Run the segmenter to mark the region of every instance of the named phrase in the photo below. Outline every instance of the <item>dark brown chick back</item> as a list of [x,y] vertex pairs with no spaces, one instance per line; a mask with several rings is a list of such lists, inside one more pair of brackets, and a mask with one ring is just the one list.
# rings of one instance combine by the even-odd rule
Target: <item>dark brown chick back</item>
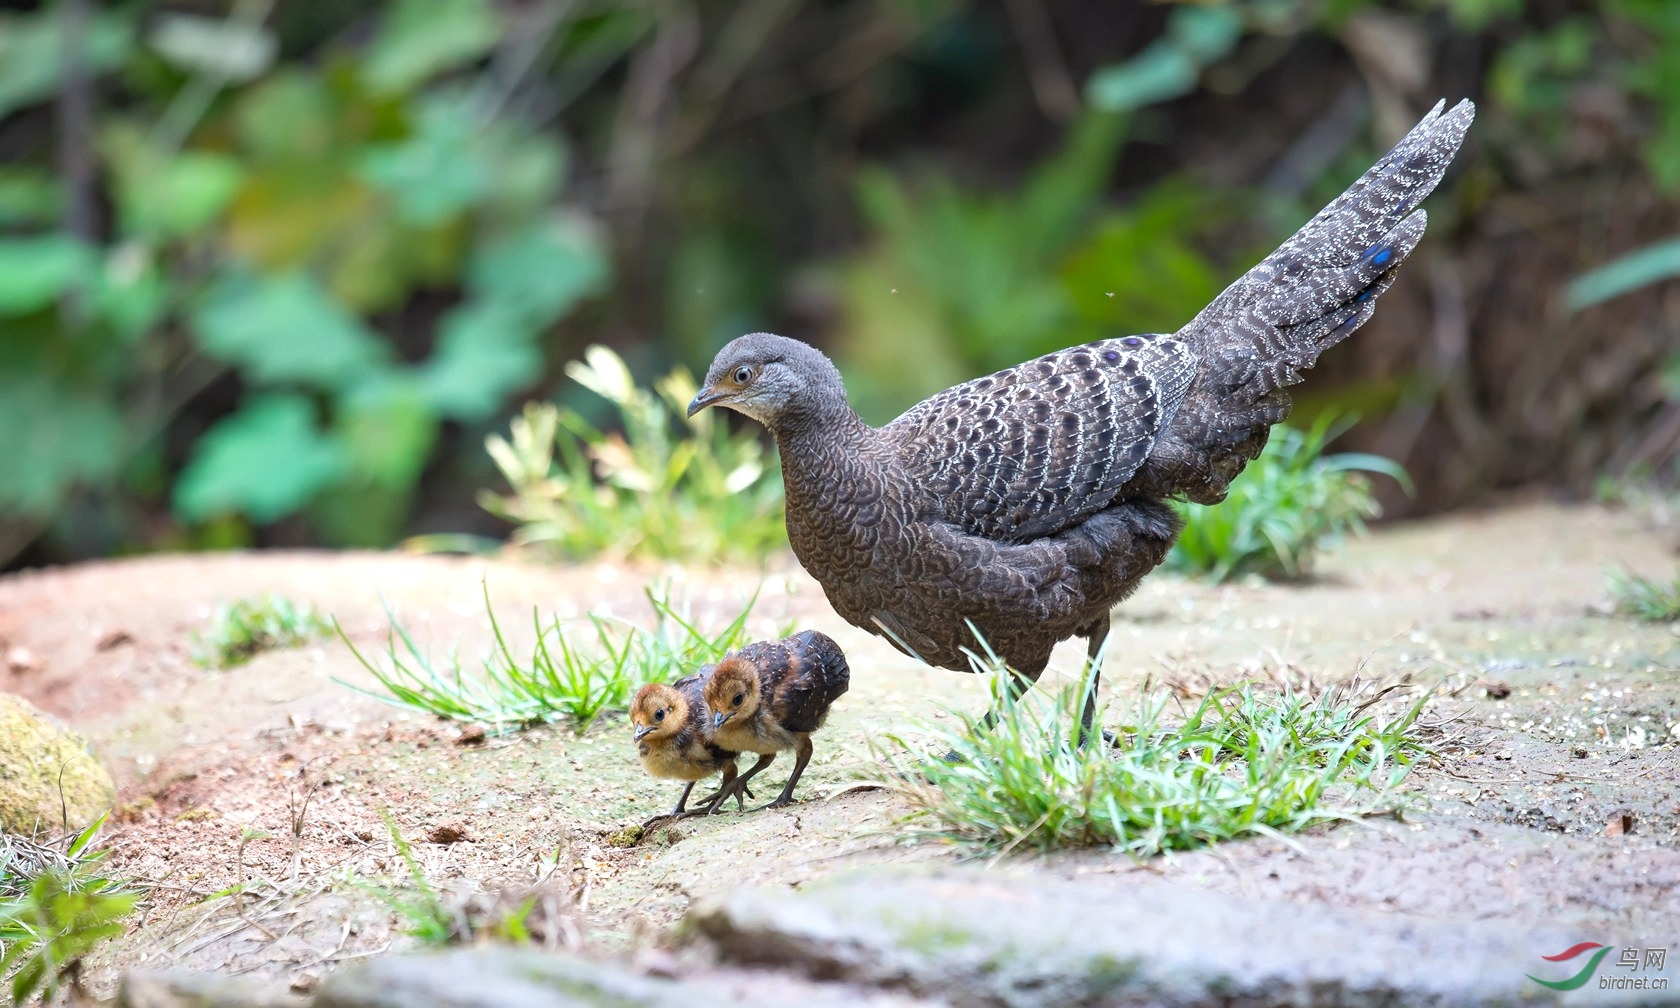
[[755,667],[759,677],[761,710],[785,731],[810,734],[821,727],[832,704],[849,689],[849,666],[839,645],[822,632],[807,630],[781,640],[755,643],[744,646],[736,653]]

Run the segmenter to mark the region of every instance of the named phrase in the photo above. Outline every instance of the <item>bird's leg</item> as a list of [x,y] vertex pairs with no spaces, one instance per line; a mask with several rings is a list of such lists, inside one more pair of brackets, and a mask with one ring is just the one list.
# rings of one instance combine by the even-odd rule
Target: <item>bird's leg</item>
[[[1093,623],[1088,630],[1088,654],[1086,668],[1087,678],[1082,680],[1083,695],[1081,713],[1081,726],[1078,743],[1081,748],[1092,735],[1095,717],[1101,670],[1102,648],[1111,627],[1111,618],[1106,615]],[[1108,733],[1103,732],[1104,740],[1112,744],[1114,740]]]
[[715,812],[730,795],[735,793],[738,785],[737,769],[734,762],[730,761],[724,765],[720,784],[718,790],[703,807],[691,811],[687,815],[709,815]]
[[689,781],[681,793],[677,804],[669,815],[674,817],[683,815],[685,811],[686,803],[695,785],[695,781]]
[[643,823],[642,828],[645,832],[655,824],[670,819],[678,819],[693,813],[685,812],[686,803],[695,783],[691,780],[681,792],[678,802],[671,812],[653,816]]
[[747,797],[753,797],[747,790],[747,784],[753,777],[772,763],[775,759],[775,753],[760,754],[757,760],[740,779],[737,787],[739,799],[741,793],[745,793]]
[[[1036,680],[1037,674],[1029,677],[1012,668],[1007,679],[1008,698],[1003,703],[1014,704]],[[979,723],[979,733],[990,732],[1000,718],[999,707],[995,705],[988,710]],[[947,752],[942,758],[945,763],[961,763],[966,759],[953,749]],[[1038,674],[1042,674],[1041,668]]]
[[[754,797],[747,786],[752,777],[774,760],[774,754],[759,754],[757,761],[747,772],[736,779],[732,787],[740,809],[744,810],[744,798]],[[729,796],[721,785],[719,791],[700,800],[704,804],[715,803],[718,808],[726,802]]]
[[[1037,679],[1036,675],[1029,677],[1011,668],[1007,681],[1008,697],[1006,702],[1013,705]],[[980,725],[981,731],[990,731],[1000,718],[999,708],[994,705],[982,718]]]
[[793,770],[778,798],[767,804],[764,808],[782,807],[791,803],[795,786],[813,753],[813,746],[809,733],[801,733],[797,735],[796,760]]

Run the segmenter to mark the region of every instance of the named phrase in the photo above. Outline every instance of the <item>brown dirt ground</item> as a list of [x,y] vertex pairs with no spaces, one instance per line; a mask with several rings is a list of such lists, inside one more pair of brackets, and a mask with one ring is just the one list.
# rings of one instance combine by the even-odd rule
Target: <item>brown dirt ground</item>
[[[669,806],[676,790],[640,774],[622,719],[606,718],[583,736],[559,725],[464,745],[462,726],[399,710],[344,688],[372,680],[335,638],[213,672],[190,662],[191,640],[219,603],[272,591],[332,612],[364,651],[384,645],[384,599],[431,652],[480,656],[491,641],[480,593],[486,583],[503,620],[529,628],[512,614],[575,615],[587,608],[647,621],[644,586],[667,581],[703,624],[726,619],[761,580],[758,571],[569,566],[373,553],[288,553],[157,557],[27,573],[0,580],[0,644],[29,649],[37,667],[0,671],[0,688],[20,694],[86,732],[118,780],[120,806],[108,834],[113,867],[150,885],[141,922],[102,958],[102,987],[126,964],[157,963],[275,976],[306,990],[337,963],[410,943],[394,911],[372,891],[405,875],[381,816],[392,816],[429,879],[457,901],[550,878],[552,941],[602,951],[654,944],[694,898],[734,885],[798,885],[852,866],[953,859],[951,848],[904,842],[901,799],[854,785],[871,761],[868,739],[944,707],[977,711],[987,699],[979,679],[922,667],[835,618],[813,583],[786,560],[768,571],[751,629],[765,637],[792,623],[832,633],[852,658],[853,685],[823,733],[794,807],[684,823],[622,848],[612,835]],[[1680,932],[1680,627],[1640,624],[1607,615],[1603,572],[1609,564],[1666,576],[1675,562],[1660,536],[1627,511],[1533,503],[1382,530],[1330,557],[1313,584],[1210,586],[1157,573],[1119,612],[1104,685],[1117,694],[1152,676],[1182,683],[1221,682],[1279,668],[1326,681],[1353,674],[1446,683],[1437,713],[1456,719],[1442,759],[1413,777],[1421,809],[1401,819],[1314,832],[1290,844],[1257,840],[1140,864],[1099,851],[1013,857],[999,870],[1062,875],[1146,872],[1225,891],[1442,916],[1556,920],[1631,943]],[[1054,667],[1076,669],[1080,645],[1067,643]],[[775,792],[779,766],[762,779]]]

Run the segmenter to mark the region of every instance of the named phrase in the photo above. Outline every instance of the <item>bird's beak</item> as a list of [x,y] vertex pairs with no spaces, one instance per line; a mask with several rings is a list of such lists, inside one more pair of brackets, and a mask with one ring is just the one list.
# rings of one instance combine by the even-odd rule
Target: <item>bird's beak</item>
[[653,730],[653,726],[638,726],[634,729],[633,736],[633,741],[639,742],[648,734]]
[[714,730],[721,727],[729,718],[733,716],[733,712],[719,711],[714,714]]
[[726,398],[726,393],[717,392],[710,387],[702,389],[691,401],[687,409],[687,416],[691,418],[706,407]]

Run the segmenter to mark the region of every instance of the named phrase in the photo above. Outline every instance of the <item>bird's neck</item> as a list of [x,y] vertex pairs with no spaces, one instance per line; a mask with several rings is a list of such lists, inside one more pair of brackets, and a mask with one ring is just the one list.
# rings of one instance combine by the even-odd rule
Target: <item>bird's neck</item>
[[842,397],[809,403],[805,409],[782,416],[773,431],[780,452],[783,471],[805,469],[828,473],[847,470],[854,464],[861,449],[877,436],[877,431],[865,423]]

